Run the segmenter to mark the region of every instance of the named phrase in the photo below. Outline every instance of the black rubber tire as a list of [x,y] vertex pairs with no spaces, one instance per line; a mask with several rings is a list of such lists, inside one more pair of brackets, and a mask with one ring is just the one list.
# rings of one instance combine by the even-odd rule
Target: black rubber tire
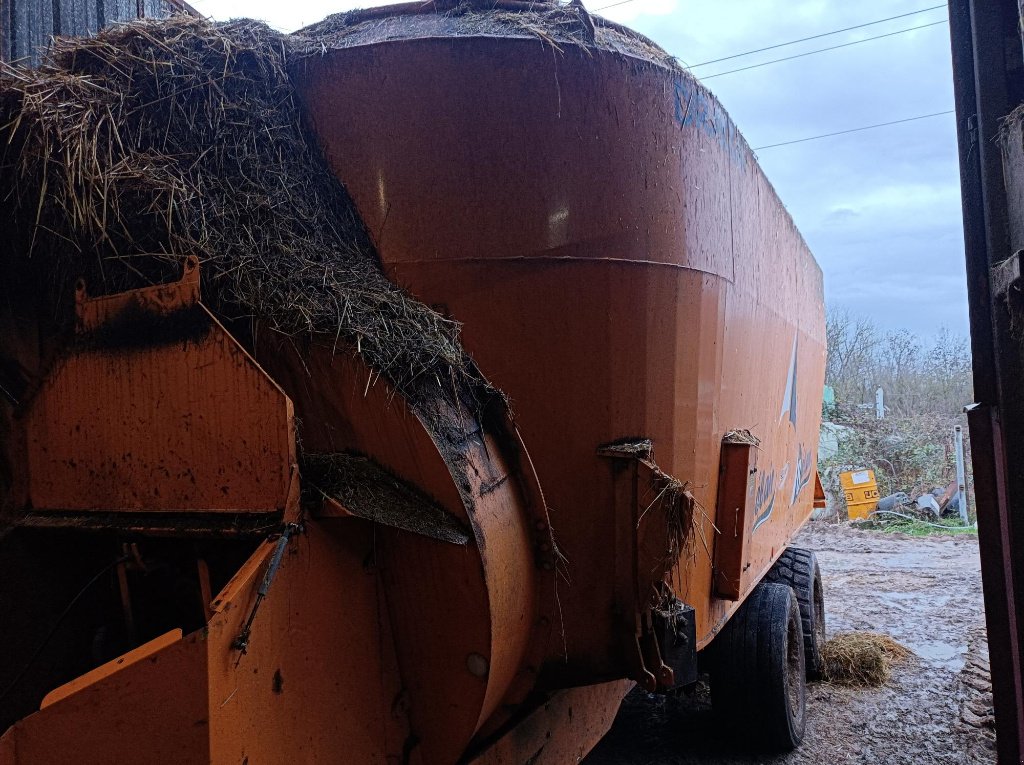
[[784,551],[770,571],[765,575],[765,581],[788,584],[793,590],[796,596],[800,611],[805,648],[805,655],[808,679],[815,680],[821,679],[823,667],[821,651],[825,640],[825,613],[821,575],[816,556],[813,551],[800,548],[791,547]]
[[765,753],[789,752],[801,743],[805,728],[806,698],[806,672],[799,609],[795,595],[787,584],[762,582],[751,593],[714,641],[711,680],[712,707],[724,731],[751,749]]

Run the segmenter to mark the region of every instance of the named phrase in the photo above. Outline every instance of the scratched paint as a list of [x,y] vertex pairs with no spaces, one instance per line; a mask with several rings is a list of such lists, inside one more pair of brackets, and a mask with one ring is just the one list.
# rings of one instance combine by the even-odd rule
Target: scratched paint
[[716,141],[733,162],[740,165],[745,164],[748,154],[744,140],[717,99],[691,76],[684,73],[679,73],[675,76],[673,92],[675,118],[680,127],[693,127]]

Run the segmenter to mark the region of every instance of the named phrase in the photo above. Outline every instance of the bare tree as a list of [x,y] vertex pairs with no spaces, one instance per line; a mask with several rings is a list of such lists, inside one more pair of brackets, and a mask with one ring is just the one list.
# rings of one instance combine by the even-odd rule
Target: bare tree
[[906,330],[881,333],[869,319],[851,316],[846,310],[829,309],[826,319],[826,336],[828,344],[825,382],[834,388],[839,409],[873,406],[875,389],[884,388],[886,406],[894,415],[907,416],[928,414],[957,415],[972,398],[970,355],[966,339],[954,335],[946,329],[940,331],[931,345],[926,345],[920,337]]
[[826,339],[827,343],[826,382],[834,388],[838,399],[856,400],[859,404],[864,398],[864,392],[872,384],[866,380],[871,376],[879,340],[877,329],[869,320],[863,317],[853,318],[847,310],[829,307],[826,317]]
[[[838,491],[838,472],[854,468],[873,468],[883,495],[901,490],[913,495],[947,485],[955,475],[952,436],[954,424],[964,424],[963,406],[972,400],[971,358],[967,341],[943,328],[930,343],[907,330],[880,332],[870,320],[851,316],[846,310],[830,309],[826,317],[827,357],[825,382],[835,389],[836,405],[831,418],[845,426],[839,452],[818,465],[829,490]],[[886,419],[875,419],[875,388],[885,390]],[[971,482],[968,460],[968,487]]]

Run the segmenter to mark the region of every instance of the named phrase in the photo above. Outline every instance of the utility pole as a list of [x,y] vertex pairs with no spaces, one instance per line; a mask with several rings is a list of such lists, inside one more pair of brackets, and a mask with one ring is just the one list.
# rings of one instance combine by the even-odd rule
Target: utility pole
[[968,525],[968,514],[964,455],[962,426],[958,425],[954,427],[954,436],[956,467],[956,471],[958,490],[958,503],[959,513],[962,525]]

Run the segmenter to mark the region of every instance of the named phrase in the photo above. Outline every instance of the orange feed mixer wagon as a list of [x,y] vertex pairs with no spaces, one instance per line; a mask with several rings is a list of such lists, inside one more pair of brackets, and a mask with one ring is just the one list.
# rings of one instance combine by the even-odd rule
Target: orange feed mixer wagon
[[[94,297],[85,283],[75,296],[79,342],[66,341],[43,364],[34,327],[7,320],[0,351],[32,371],[22,395],[8,397],[9,508],[18,510],[0,548],[4,602],[0,763],[565,763],[578,761],[608,729],[625,693],[636,683],[651,692],[684,692],[709,670],[714,708],[734,717],[733,729],[775,749],[795,746],[802,736],[804,673],[815,671],[822,630],[820,583],[812,554],[786,548],[819,497],[816,457],[825,351],[821,271],[743,139],[713,95],[627,30],[581,13],[584,40],[547,40],[413,4],[347,15],[343,33],[322,32],[317,53],[293,59],[289,75],[332,170],[348,189],[391,280],[462,325],[465,349],[511,404],[478,411],[463,400],[417,408],[331,339],[243,344],[201,301],[203,265],[189,259],[178,282]],[[337,491],[309,491],[299,456],[336,455]],[[527,11],[505,2],[506,17]]]

